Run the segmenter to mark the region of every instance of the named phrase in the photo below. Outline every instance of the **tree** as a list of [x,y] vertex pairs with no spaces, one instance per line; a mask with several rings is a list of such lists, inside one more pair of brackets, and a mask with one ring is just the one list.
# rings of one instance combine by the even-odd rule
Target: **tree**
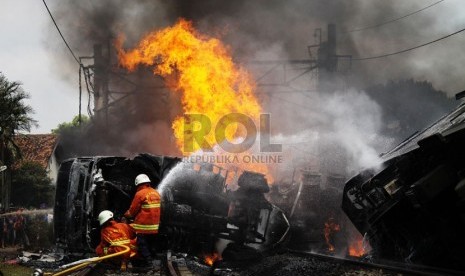
[[33,110],[30,106],[24,103],[24,100],[29,98],[29,96],[22,88],[20,82],[10,82],[0,71],[0,147],[1,153],[0,158],[4,164],[11,165],[16,157],[20,156],[20,150],[14,142],[13,139],[14,135],[19,131],[30,131],[33,126],[37,126],[37,122],[31,117]]
[[51,130],[52,133],[57,134],[67,134],[76,131],[82,127],[85,127],[89,122],[90,121],[88,117],[84,115],[81,116],[81,122],[79,122],[79,115],[76,115],[72,120],[71,122],[66,122],[60,123],[57,127],[57,128]]
[[[31,127],[37,125],[37,122],[30,116],[33,112],[32,108],[23,101],[30,97],[22,88],[20,82],[10,82],[0,71],[0,158],[1,162],[10,168],[16,158],[17,159],[21,156],[19,147],[15,144],[14,139],[15,134],[19,131],[30,131]],[[11,174],[9,169],[1,174],[1,179],[2,195],[1,202],[3,208],[8,208],[9,203],[10,179]]]
[[54,188],[52,184],[52,180],[48,177],[45,169],[37,162],[25,161],[17,168],[12,169],[11,201],[15,206],[30,207],[34,207],[38,208],[41,204],[45,203],[47,206],[51,206],[54,193]]

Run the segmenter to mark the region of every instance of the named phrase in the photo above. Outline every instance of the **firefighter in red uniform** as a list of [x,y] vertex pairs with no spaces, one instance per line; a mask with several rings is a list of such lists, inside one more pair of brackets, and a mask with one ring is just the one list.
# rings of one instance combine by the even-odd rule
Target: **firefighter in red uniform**
[[126,254],[119,258],[121,265],[121,270],[126,270],[128,262],[130,258],[135,256],[137,251],[136,246],[136,237],[134,232],[129,225],[123,223],[119,223],[113,220],[113,212],[106,210],[99,213],[98,219],[101,226],[101,240],[99,244],[96,249],[96,253],[98,256],[102,256],[119,252],[124,251],[124,248],[115,245],[124,245],[129,246],[131,250]]
[[151,265],[152,258],[151,255],[151,247],[153,250],[155,236],[158,232],[160,217],[160,196],[158,192],[150,186],[150,180],[148,176],[144,174],[140,174],[135,178],[136,193],[129,209],[124,215],[125,217],[135,220],[131,224],[132,227],[137,234],[137,243],[138,251],[148,264],[146,265]]

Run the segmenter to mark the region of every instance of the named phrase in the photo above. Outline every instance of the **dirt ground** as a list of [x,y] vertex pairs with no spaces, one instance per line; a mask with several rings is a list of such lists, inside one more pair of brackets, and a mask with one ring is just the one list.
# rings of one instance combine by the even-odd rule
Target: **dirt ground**
[[397,275],[397,274],[381,270],[362,268],[357,266],[319,259],[314,257],[302,257],[287,253],[283,254],[279,254],[267,257],[253,265],[242,271],[240,271],[238,275],[255,276],[282,276],[305,275],[325,275],[334,276],[338,275],[353,276],[360,276],[365,275],[370,276]]
[[[225,265],[213,270],[209,267],[197,263],[193,261],[187,260],[186,263],[189,269],[190,275],[207,276],[211,275],[228,276],[296,276],[300,275],[335,276],[343,275],[344,276],[375,276],[400,275],[397,273],[375,269],[371,269],[363,268],[352,265],[318,259],[313,257],[302,257],[287,253],[267,257],[246,266],[231,266]],[[110,271],[101,272],[94,275],[121,276],[134,276],[163,275],[169,275],[158,268],[147,273],[143,273]],[[408,274],[402,274],[404,276]]]
[[20,255],[22,251],[21,248],[17,247],[9,247],[1,248],[0,246],[0,263],[2,264],[6,263],[10,263],[14,260]]
[[[399,275],[396,273],[375,269],[369,269],[334,261],[324,260],[310,256],[299,256],[289,253],[282,253],[265,257],[260,260],[245,265],[239,264],[220,264],[215,270],[192,259],[188,258],[184,260],[190,275],[206,276],[210,275],[231,276],[237,276],[241,275],[248,276],[290,276],[303,275],[334,276],[338,275],[351,276],[372,276]],[[32,275],[33,269],[24,265],[16,264],[16,257],[22,252],[17,248],[0,248],[0,271],[5,275],[19,276],[28,275]],[[159,267],[147,272],[128,271],[123,273],[116,269],[104,268],[97,269],[87,275],[128,276],[170,275],[163,269]]]
[[16,258],[21,252],[20,247],[7,247],[5,248],[0,248],[0,269],[1,275],[7,276],[17,276],[32,275],[33,269],[28,267],[16,264]]

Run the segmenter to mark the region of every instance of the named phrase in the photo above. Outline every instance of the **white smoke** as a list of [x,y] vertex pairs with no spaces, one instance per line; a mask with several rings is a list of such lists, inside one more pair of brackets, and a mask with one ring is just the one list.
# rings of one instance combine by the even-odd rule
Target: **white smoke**
[[[315,101],[306,102],[310,111],[305,118],[295,116],[283,117],[272,116],[275,128],[279,129],[279,124],[293,124],[296,130],[303,129],[291,135],[277,134],[271,139],[273,143],[282,143],[284,152],[290,152],[291,160],[285,158],[286,164],[280,169],[287,170],[297,167],[319,171],[323,170],[327,172],[349,174],[363,168],[374,167],[380,164],[379,153],[389,147],[392,141],[379,134],[382,126],[382,110],[379,105],[363,92],[352,89],[345,91],[340,91],[326,95],[315,96]],[[298,97],[290,98],[296,103]]]
[[378,153],[375,147],[385,139],[377,134],[381,131],[382,118],[381,107],[364,93],[352,89],[348,91],[336,93],[325,100],[322,111],[329,117],[330,123],[330,130],[322,136],[326,139],[332,140],[344,148],[348,156],[348,170],[374,166],[380,163]]

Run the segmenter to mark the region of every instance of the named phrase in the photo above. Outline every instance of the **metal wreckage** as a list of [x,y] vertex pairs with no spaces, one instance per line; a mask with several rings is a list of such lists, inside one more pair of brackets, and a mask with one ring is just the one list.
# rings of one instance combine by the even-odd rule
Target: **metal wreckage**
[[455,110],[424,130],[413,135],[390,151],[382,155],[383,163],[378,167],[362,171],[346,183],[343,194],[342,208],[359,232],[365,235],[373,248],[372,254],[375,259],[395,259],[411,263],[465,270],[465,255],[463,251],[465,247],[465,103]]
[[[266,180],[262,174],[246,171],[240,175],[209,164],[185,163],[179,158],[141,154],[132,159],[121,157],[99,157],[75,158],[63,162],[58,173],[55,212],[55,235],[58,247],[70,252],[91,252],[99,242],[99,229],[97,215],[104,209],[112,210],[119,219],[129,206],[134,192],[133,181],[137,174],[144,173],[150,176],[153,186],[162,190],[162,215],[156,249],[160,252],[171,250],[199,256],[214,253],[220,240],[225,240],[230,243],[223,252],[222,257],[233,261],[251,259],[264,252],[284,243],[291,231],[287,217],[280,209],[266,200],[264,196],[269,190]],[[342,196],[342,208],[355,227],[369,242],[372,249],[369,255],[378,262],[384,260],[397,260],[403,262],[461,270],[465,269],[465,173],[465,103],[424,130],[413,135],[390,151],[381,156],[383,162],[379,166],[364,170],[346,182]],[[239,188],[234,191],[228,189],[227,181],[234,178]]]
[[235,192],[228,189],[226,182],[234,177],[231,172],[210,164],[185,163],[179,158],[141,154],[132,159],[121,157],[95,157],[70,159],[62,163],[58,175],[54,214],[54,230],[58,247],[68,252],[92,252],[100,241],[99,226],[97,219],[98,214],[105,209],[112,210],[118,220],[128,208],[135,192],[134,179],[139,173],[145,173],[151,178],[153,187],[157,188],[163,181],[161,222],[156,247],[160,253],[169,250],[187,253],[199,256],[215,253],[215,247],[221,239],[230,241],[222,255],[223,259],[237,261],[246,258],[252,259],[283,242],[287,236],[290,226],[284,213],[265,199],[264,195],[269,189],[264,175],[246,171],[236,177],[238,188]]

